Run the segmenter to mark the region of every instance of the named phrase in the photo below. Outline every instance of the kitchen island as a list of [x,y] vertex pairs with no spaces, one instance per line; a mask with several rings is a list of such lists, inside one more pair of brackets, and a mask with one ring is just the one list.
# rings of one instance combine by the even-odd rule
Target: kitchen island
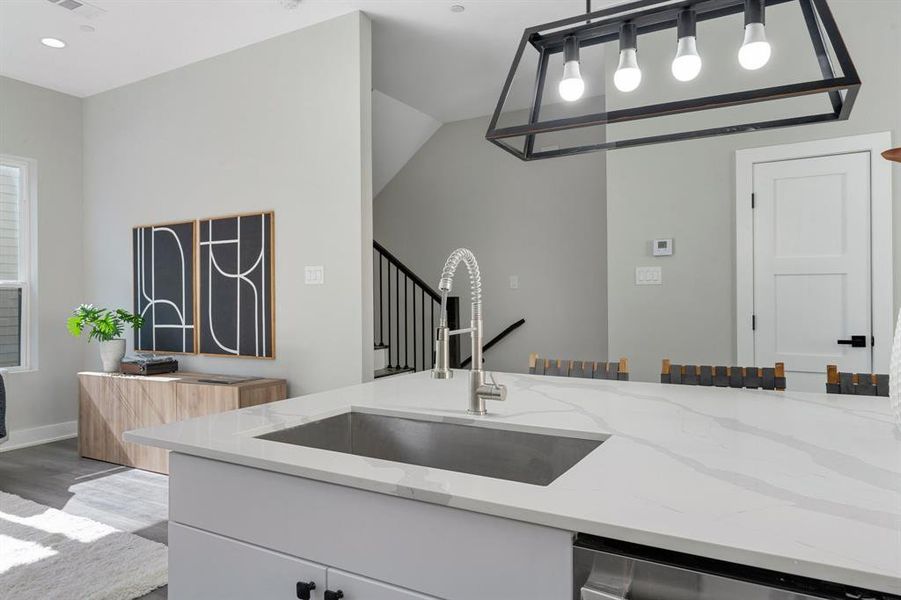
[[[497,381],[508,386],[508,401],[490,403],[487,417],[471,417],[465,412],[469,382],[464,373],[446,382],[418,373],[127,433],[126,440],[173,450],[170,494],[171,598],[190,597],[185,591],[227,573],[228,556],[238,564],[260,564],[261,573],[293,573],[306,566],[329,581],[305,592],[311,598],[327,598],[340,581],[345,591],[371,577],[365,598],[572,598],[572,536],[582,534],[887,594],[901,594],[901,441],[885,398],[860,397],[498,374]],[[377,459],[265,439],[258,437],[349,412],[593,439],[602,443],[549,484],[540,485]],[[218,556],[217,564],[204,565],[204,553]],[[192,574],[182,572],[174,557],[187,562]],[[304,597],[299,576],[297,593],[272,597]]]

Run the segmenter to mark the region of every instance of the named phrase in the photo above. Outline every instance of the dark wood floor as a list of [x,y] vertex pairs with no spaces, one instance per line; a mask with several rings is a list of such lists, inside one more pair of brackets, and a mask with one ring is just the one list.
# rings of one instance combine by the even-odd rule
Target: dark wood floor
[[[0,490],[76,515],[85,517],[163,543],[167,543],[168,477],[162,475],[83,458],[78,455],[76,440],[72,439],[38,446],[0,453]],[[144,596],[140,600],[159,600],[168,598],[165,586]]]

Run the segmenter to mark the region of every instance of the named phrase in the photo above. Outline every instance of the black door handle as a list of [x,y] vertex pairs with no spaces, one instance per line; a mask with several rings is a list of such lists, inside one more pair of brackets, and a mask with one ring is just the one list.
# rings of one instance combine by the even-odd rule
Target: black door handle
[[307,582],[297,582],[296,587],[297,598],[301,600],[311,600],[311,592],[316,589],[316,584],[312,581]]
[[866,335],[852,335],[850,339],[843,339],[837,340],[837,343],[843,345],[849,345],[855,348],[861,348],[866,347]]
[[324,594],[324,600],[339,600],[344,598],[344,594],[342,590],[338,589],[340,590],[335,591],[327,590]]

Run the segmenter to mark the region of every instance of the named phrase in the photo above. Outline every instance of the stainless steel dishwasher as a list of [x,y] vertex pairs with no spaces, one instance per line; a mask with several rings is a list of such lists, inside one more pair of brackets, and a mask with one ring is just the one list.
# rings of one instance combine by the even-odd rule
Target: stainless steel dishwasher
[[574,589],[573,600],[901,600],[901,596],[856,588],[710,559],[587,535],[579,534],[574,543],[573,565],[574,569]]

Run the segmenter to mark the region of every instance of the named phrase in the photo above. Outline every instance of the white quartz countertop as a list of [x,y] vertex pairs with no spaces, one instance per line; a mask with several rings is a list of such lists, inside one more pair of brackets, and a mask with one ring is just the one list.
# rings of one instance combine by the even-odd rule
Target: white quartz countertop
[[[496,380],[508,386],[507,402],[490,402],[486,418],[466,415],[468,378],[464,372],[449,381],[430,380],[428,373],[385,378],[374,382],[127,433],[126,440],[189,454],[574,531],[581,532],[901,595],[901,435],[895,430],[887,398],[747,390],[499,374]],[[258,439],[254,436],[345,412],[349,409],[534,431],[606,434],[611,437],[566,473],[545,487],[379,460]]]

